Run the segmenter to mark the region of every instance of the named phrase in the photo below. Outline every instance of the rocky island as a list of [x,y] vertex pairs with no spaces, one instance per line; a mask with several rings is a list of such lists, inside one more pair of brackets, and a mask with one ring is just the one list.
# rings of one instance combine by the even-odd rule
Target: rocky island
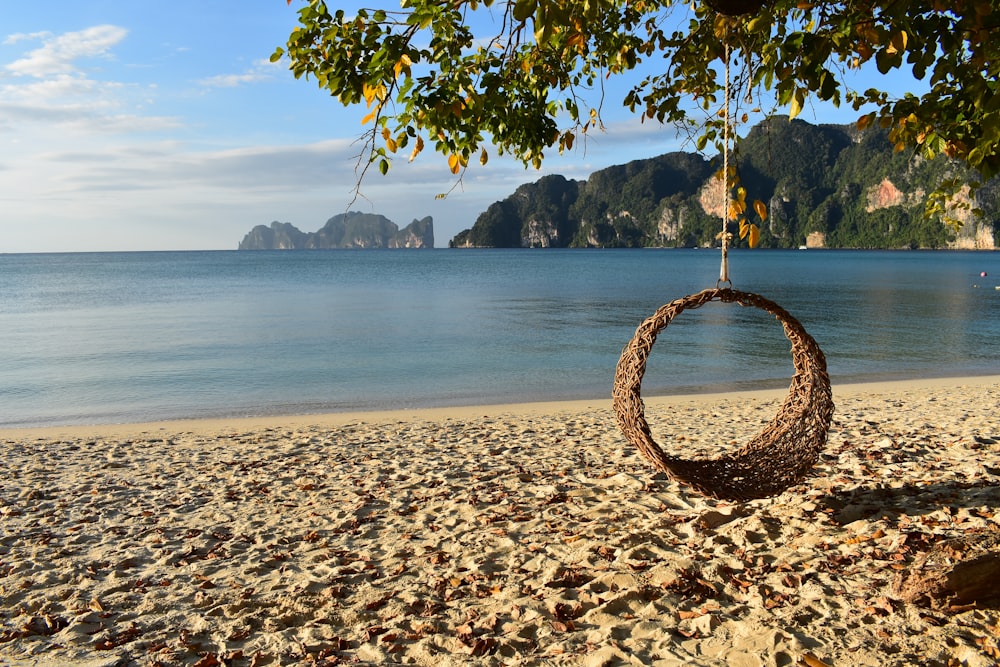
[[430,216],[412,222],[401,230],[394,222],[380,215],[357,212],[347,212],[331,217],[317,232],[303,232],[290,223],[274,221],[270,226],[256,225],[238,245],[238,250],[288,250],[366,248],[434,248],[433,222]]

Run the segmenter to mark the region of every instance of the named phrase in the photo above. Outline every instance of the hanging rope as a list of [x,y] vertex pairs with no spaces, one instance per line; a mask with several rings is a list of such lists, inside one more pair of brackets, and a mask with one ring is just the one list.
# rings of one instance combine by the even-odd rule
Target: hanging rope
[[728,258],[728,243],[729,239],[728,226],[729,209],[731,198],[728,161],[729,153],[729,139],[730,117],[729,105],[730,99],[730,56],[728,42],[724,47],[725,61],[724,116],[723,170],[722,174],[723,186],[722,224],[721,239],[721,260],[720,277],[716,287],[721,287],[725,284],[732,285],[729,275]]

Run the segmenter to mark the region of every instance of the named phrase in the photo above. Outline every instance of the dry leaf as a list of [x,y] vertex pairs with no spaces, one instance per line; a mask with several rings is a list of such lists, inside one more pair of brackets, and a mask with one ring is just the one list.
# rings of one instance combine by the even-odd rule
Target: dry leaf
[[553,613],[557,620],[564,621],[569,621],[579,617],[583,612],[583,608],[581,604],[577,604],[573,606],[559,602],[561,603],[556,603],[553,609]]
[[465,642],[472,639],[474,632],[471,624],[469,622],[455,628],[455,632],[459,639]]
[[194,663],[193,667],[217,667],[221,665],[215,653],[207,653],[207,654],[195,663]]
[[119,633],[109,635],[105,640],[97,642],[95,645],[96,650],[110,650],[118,647],[136,638],[141,635],[141,630],[133,623],[129,628]]
[[228,637],[228,641],[241,641],[246,639],[253,633],[249,628],[240,628],[242,629],[234,630]]
[[496,647],[497,643],[494,638],[486,637],[477,639],[473,644],[471,648],[471,655],[475,657],[481,657],[491,652]]
[[831,665],[821,660],[811,653],[807,652],[801,656],[800,663],[805,665],[808,667],[831,667]]

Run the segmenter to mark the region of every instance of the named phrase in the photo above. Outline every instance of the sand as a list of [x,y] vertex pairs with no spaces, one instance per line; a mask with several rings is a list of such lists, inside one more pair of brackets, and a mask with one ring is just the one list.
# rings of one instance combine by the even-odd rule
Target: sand
[[[653,470],[620,435],[608,401],[341,415],[0,431],[0,665],[330,665],[334,664],[497,665],[969,665],[996,665],[1000,656],[1000,610],[985,608],[926,608],[894,598],[892,585],[919,554],[941,539],[1000,528],[1000,377],[834,387],[837,409],[828,447],[811,479],[775,498],[738,504],[706,499]],[[738,446],[774,414],[783,391],[650,399],[646,415],[664,448],[682,453]]]

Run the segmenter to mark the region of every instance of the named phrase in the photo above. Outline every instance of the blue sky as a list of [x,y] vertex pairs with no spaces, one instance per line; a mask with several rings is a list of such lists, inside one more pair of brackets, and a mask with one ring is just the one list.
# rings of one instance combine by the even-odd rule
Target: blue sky
[[[350,209],[383,214],[403,226],[415,218],[434,216],[437,246],[444,246],[493,202],[510,195],[517,186],[553,172],[581,180],[597,169],[682,148],[672,128],[640,123],[618,107],[616,96],[604,104],[606,133],[591,136],[585,147],[559,157],[552,150],[541,172],[495,158],[486,166],[470,169],[460,186],[444,200],[434,198],[456,184],[443,159],[428,150],[411,165],[400,159],[385,178],[372,169],[361,187],[364,198],[351,203],[364,108],[345,108],[310,82],[294,80],[285,63],[270,64],[269,57],[296,25],[297,0],[198,0],[124,2],[120,0],[47,0],[43,3],[0,1],[0,252],[232,249],[252,226],[278,220],[314,232],[330,217]],[[849,109],[808,107],[801,117],[810,122],[851,122],[858,115]]]

